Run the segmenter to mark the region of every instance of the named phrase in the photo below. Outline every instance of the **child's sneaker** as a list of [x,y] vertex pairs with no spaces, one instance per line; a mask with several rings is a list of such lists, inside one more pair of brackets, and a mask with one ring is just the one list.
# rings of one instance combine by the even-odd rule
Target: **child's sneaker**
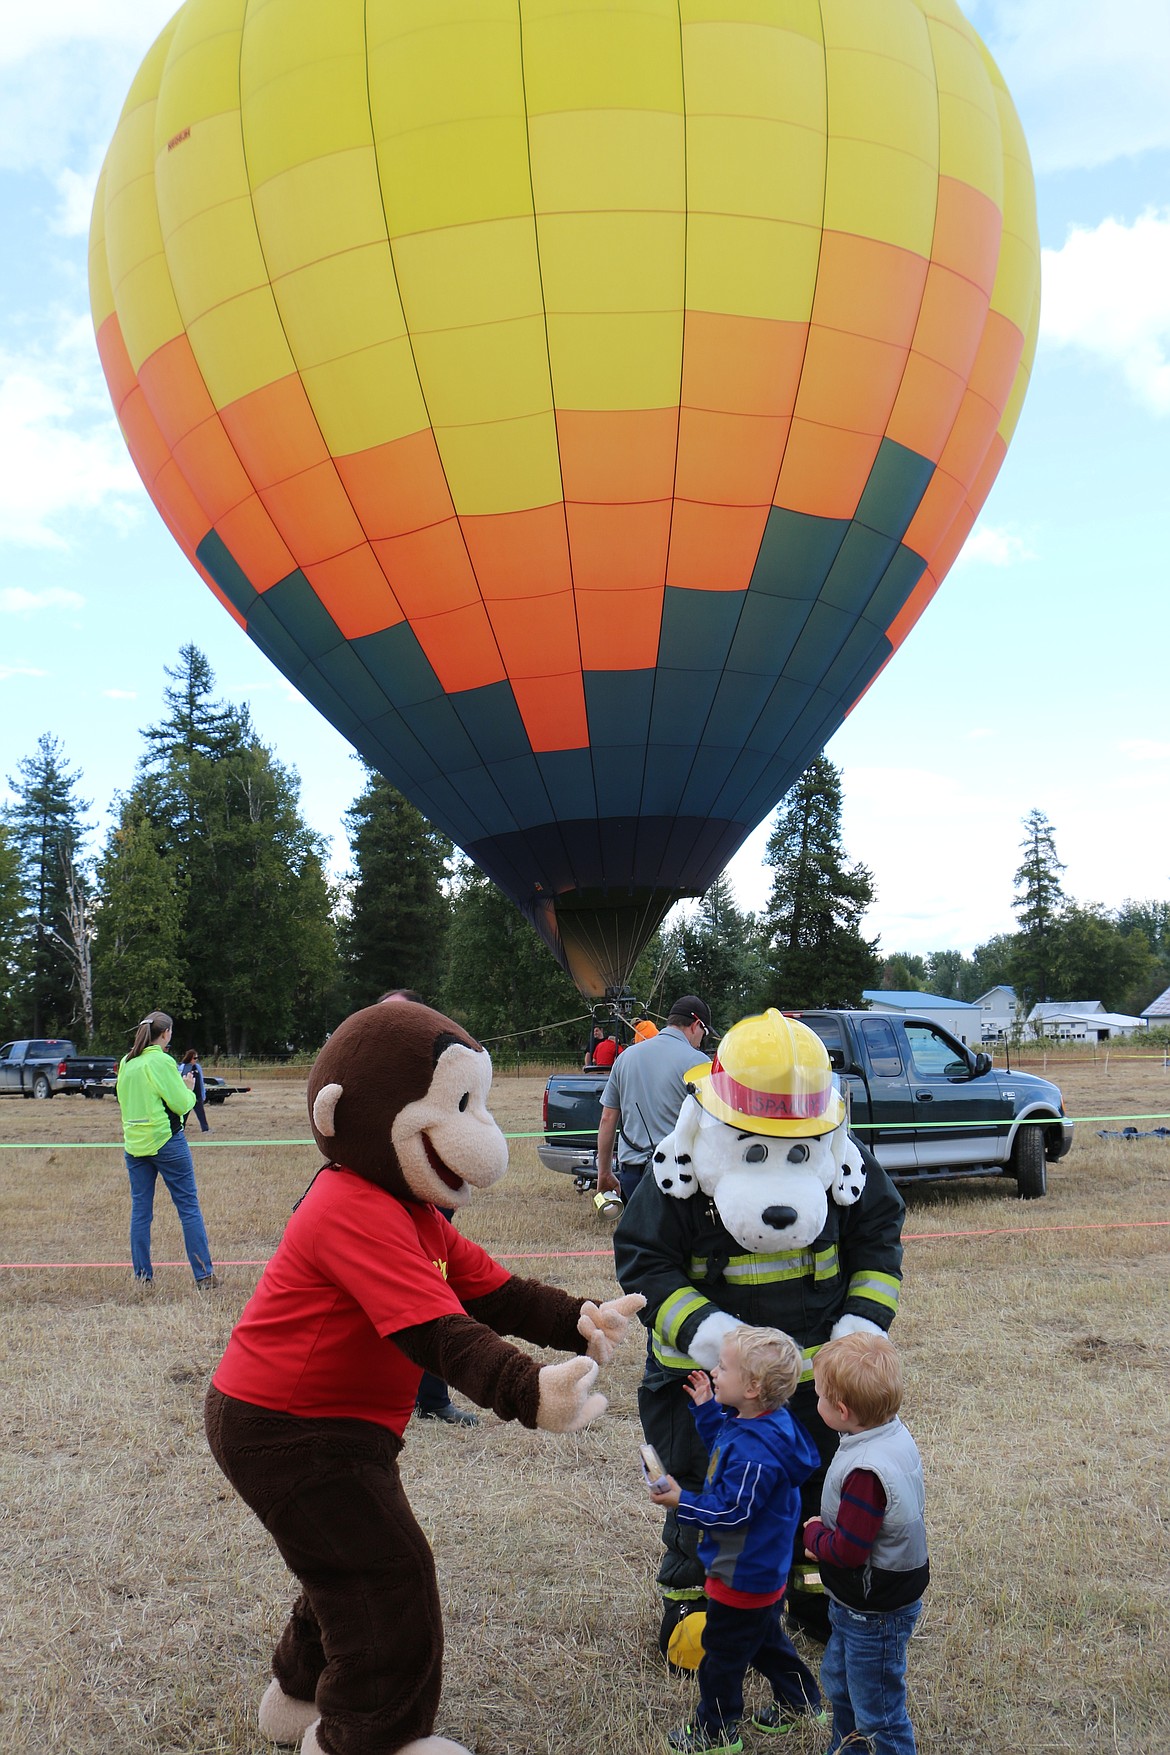
[[788,1704],[774,1700],[766,1706],[751,1715],[750,1722],[756,1729],[772,1733],[784,1734],[800,1724],[810,1724],[823,1727],[830,1723],[828,1710],[822,1705],[814,1707],[810,1704],[803,1709],[797,1709]]
[[742,1755],[744,1745],[736,1723],[716,1730],[710,1730],[694,1721],[668,1734],[666,1741],[669,1749],[681,1755]]

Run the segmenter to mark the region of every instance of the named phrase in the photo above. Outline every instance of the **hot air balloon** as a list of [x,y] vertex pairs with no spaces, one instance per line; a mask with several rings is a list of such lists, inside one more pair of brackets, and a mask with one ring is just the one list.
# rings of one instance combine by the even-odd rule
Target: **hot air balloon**
[[589,996],[619,983],[674,900],[701,893],[839,724],[913,626],[954,559],[998,472],[1025,393],[1038,323],[1038,245],[1030,168],[1018,120],[996,66],[953,0],[189,0],[185,0],[146,57],[127,99],[97,189],[91,233],[91,296],[100,355],[127,445],[161,517],[222,603],[293,685],[518,903]]

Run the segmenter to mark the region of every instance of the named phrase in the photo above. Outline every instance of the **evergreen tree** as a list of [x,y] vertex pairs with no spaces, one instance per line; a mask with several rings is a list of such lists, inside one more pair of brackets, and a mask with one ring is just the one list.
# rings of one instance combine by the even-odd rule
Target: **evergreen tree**
[[17,796],[5,815],[19,853],[22,918],[16,965],[17,1002],[31,1036],[69,1035],[84,1010],[69,949],[75,916],[71,911],[77,889],[85,890],[82,848],[85,832],[82,817],[90,805],[76,796],[80,775],[69,769],[58,740],[46,734],[38,740],[35,753],[18,761],[18,775],[7,782]]
[[383,777],[367,768],[365,789],[345,816],[354,862],[347,915],[341,926],[341,946],[349,1010],[370,1004],[391,987],[413,988],[432,1002],[437,996],[446,963],[445,939],[451,908],[443,888],[453,844],[439,832]]
[[878,983],[877,941],[866,941],[858,931],[863,914],[874,898],[873,874],[861,863],[847,866],[841,839],[841,796],[840,771],[822,755],[811,764],[781,802],[764,858],[777,872],[763,921],[769,944],[771,1002],[786,1008],[860,1005],[862,991]]
[[1048,999],[1052,990],[1053,934],[1065,896],[1059,874],[1065,869],[1056,852],[1053,828],[1045,814],[1034,808],[1024,820],[1025,836],[1020,845],[1025,857],[1015,876],[1016,898],[1012,906],[1020,925],[1012,958],[1013,981],[1026,1014],[1036,1002]]
[[119,819],[109,837],[96,870],[98,905],[94,951],[94,991],[97,1034],[110,1053],[122,1053],[139,1020],[150,1010],[162,1009],[177,1017],[189,1018],[194,1004],[186,983],[185,922],[186,890],[175,853],[164,851],[165,833],[149,822],[140,791],[120,801]]
[[767,967],[755,917],[738,909],[729,878],[723,872],[703,896],[695,913],[670,930],[675,954],[669,974],[667,1004],[676,992],[694,992],[706,1000],[722,1029],[751,1012],[760,1002],[760,997],[767,984]]
[[[585,1003],[536,932],[507,897],[469,861],[459,861],[456,870],[447,943],[448,960],[441,1007],[480,1041],[501,1037],[499,1054],[534,1049],[577,1054],[582,1042]],[[571,1019],[565,1028],[552,1033],[543,1027]]]
[[14,833],[4,822],[0,821],[0,1038],[6,1040],[18,1034],[22,1020],[18,1014],[18,964],[22,938],[23,900],[20,877],[20,852]]
[[342,1009],[337,984],[337,950],[322,842],[300,817],[298,776],[281,765],[256,737],[247,711],[214,699],[214,674],[197,647],[184,647],[163,698],[168,712],[158,724],[143,730],[147,746],[133,794],[156,837],[157,852],[182,898],[181,968],[192,1006],[182,1023],[198,1046],[239,1053],[315,1045]]

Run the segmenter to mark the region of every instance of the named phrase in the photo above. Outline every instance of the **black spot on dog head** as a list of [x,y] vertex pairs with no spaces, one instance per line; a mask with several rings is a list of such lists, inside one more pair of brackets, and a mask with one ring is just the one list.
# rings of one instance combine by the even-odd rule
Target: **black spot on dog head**
[[680,1174],[679,1180],[684,1186],[692,1182],[693,1177],[690,1173]]
[[677,1157],[676,1162],[681,1165],[689,1164],[691,1162],[691,1158],[689,1154],[682,1154]]
[[666,1159],[666,1153],[660,1151],[655,1152],[653,1161],[657,1164],[665,1163]]
[[673,1185],[673,1178],[663,1178],[660,1186],[665,1190],[669,1190]]

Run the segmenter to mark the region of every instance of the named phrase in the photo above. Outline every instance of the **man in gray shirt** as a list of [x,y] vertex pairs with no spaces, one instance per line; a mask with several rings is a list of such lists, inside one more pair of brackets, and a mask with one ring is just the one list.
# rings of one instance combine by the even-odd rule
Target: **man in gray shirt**
[[[620,1192],[623,1203],[628,1203],[648,1164],[653,1148],[674,1129],[686,1092],[686,1074],[699,1063],[710,1061],[701,1046],[712,1025],[709,1006],[698,996],[685,995],[674,1002],[665,1028],[650,1040],[636,1044],[617,1057],[602,1095],[602,1114],[597,1136],[598,1193]],[[618,1160],[616,1176],[612,1165],[616,1139]]]

